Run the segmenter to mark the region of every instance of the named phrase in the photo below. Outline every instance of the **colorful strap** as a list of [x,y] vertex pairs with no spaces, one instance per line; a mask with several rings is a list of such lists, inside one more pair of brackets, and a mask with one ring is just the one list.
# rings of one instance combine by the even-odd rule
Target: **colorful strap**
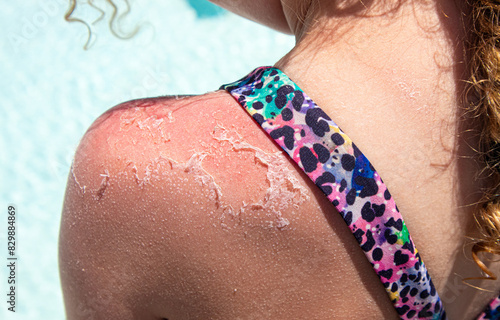
[[477,320],[496,320],[500,319],[500,296],[491,301],[491,302],[484,311],[484,312],[480,314]]
[[350,229],[382,282],[396,310],[402,319],[446,319],[444,309],[424,264],[411,239],[410,235],[394,201],[383,181],[368,160],[341,129],[291,80],[277,68],[261,67],[239,81],[221,87],[229,92],[263,128],[288,154],[309,177],[324,193],[339,212]]

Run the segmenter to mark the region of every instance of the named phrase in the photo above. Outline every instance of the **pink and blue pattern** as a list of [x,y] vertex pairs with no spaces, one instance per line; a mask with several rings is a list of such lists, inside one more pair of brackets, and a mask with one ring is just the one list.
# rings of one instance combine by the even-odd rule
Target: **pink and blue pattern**
[[340,213],[382,282],[392,303],[402,319],[446,319],[442,304],[418,251],[415,247],[401,215],[389,191],[374,167],[349,138],[298,86],[279,70],[271,67],[263,67],[255,70],[246,77],[234,83],[223,86],[249,113],[262,127],[289,155],[297,164],[323,192]]
[[[238,81],[221,87],[229,92],[238,102],[285,151],[322,191],[336,208],[358,242],[379,278],[401,319],[446,319],[446,313],[425,266],[413,242],[403,219],[389,191],[374,167],[344,132],[290,79],[278,69],[270,67],[262,67],[256,69],[247,76]],[[500,296],[492,301],[477,319],[482,320],[500,319]]]
[[492,300],[485,310],[480,315],[477,319],[478,320],[496,320],[500,319],[500,296],[493,300]]

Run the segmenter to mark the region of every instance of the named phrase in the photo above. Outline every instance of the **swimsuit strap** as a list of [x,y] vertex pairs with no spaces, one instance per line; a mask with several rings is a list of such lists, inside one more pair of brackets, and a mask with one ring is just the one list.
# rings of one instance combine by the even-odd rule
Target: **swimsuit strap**
[[301,89],[280,70],[270,67],[260,67],[239,81],[221,87],[229,92],[238,102],[287,153],[322,191],[336,208],[350,229],[385,288],[396,310],[402,319],[446,319],[445,311],[420,255],[415,247],[401,215],[389,191],[372,165],[351,140]]
[[476,320],[496,320],[500,319],[500,296],[491,301],[490,303],[486,308],[479,316]]

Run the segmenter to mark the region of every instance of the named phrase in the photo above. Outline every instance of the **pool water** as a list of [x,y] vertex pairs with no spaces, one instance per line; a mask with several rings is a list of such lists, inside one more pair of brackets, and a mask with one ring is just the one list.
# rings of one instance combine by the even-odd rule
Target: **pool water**
[[[3,214],[0,219],[0,295],[0,319],[65,319],[57,265],[57,246],[59,223],[66,181],[74,152],[82,135],[96,117],[112,106],[130,99],[152,96],[182,94],[198,94],[217,89],[218,85],[236,80],[257,66],[273,64],[294,45],[293,37],[280,34],[235,16],[202,0],[175,0],[152,2],[131,1],[132,11],[120,26],[124,35],[139,27],[137,35],[128,40],[120,40],[110,33],[104,19],[92,25],[91,48],[83,50],[88,34],[83,24],[65,22],[63,16],[69,4],[64,0],[17,1],[3,2],[0,14],[0,27],[3,31],[0,43],[1,72],[0,83],[0,113],[2,121],[0,140],[0,196]],[[8,207],[11,203],[16,209],[16,313],[8,311],[8,253],[7,249]],[[81,5],[75,14],[92,22],[99,17],[99,13],[87,5]],[[106,9],[105,1],[94,1],[98,5]]]

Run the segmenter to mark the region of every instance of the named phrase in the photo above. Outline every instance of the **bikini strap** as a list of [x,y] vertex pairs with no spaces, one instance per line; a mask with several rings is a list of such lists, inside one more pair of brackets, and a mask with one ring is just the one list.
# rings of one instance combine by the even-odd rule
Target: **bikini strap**
[[420,255],[415,247],[401,215],[389,191],[372,165],[346,134],[291,80],[280,70],[270,67],[260,67],[241,80],[223,86],[253,118],[287,153],[308,176],[323,192],[341,215],[376,272],[401,319],[446,319],[445,311]]
[[500,319],[500,296],[491,301],[489,305],[486,308],[477,318],[477,320],[496,320]]

